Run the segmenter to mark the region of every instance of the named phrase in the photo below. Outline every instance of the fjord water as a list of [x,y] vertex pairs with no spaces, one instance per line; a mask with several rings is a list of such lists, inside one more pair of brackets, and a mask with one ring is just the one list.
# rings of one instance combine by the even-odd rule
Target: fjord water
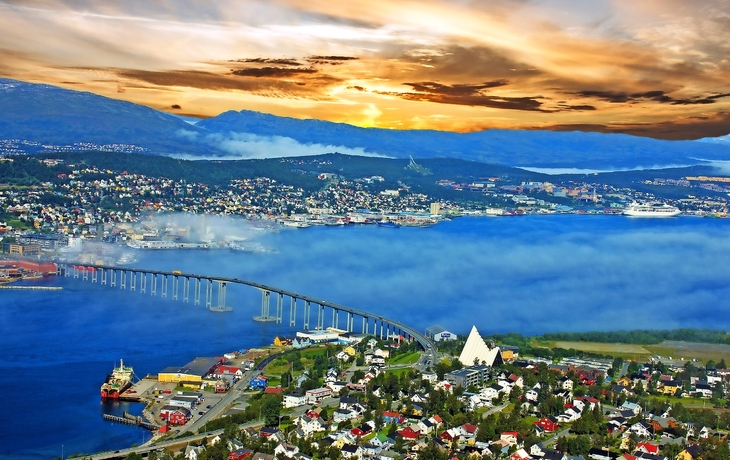
[[[275,252],[249,253],[223,250],[139,252],[136,267],[232,277],[252,280],[388,316],[422,329],[437,323],[454,332],[465,334],[474,323],[483,335],[512,331],[529,334],[557,331],[695,327],[730,328],[726,307],[730,294],[730,220],[690,218],[654,219],[570,215],[503,218],[461,218],[429,228],[317,227],[260,234],[258,241]],[[0,457],[24,459],[53,457],[70,454],[122,448],[143,441],[148,432],[102,421],[102,412],[127,410],[139,414],[141,405],[103,405],[99,399],[99,385],[121,357],[142,377],[172,365],[182,365],[198,356],[219,356],[226,352],[269,344],[276,334],[292,335],[302,327],[301,304],[296,328],[288,327],[288,299],[283,325],[255,323],[251,318],[260,312],[261,294],[250,288],[228,286],[227,304],[236,311],[222,314],[169,298],[144,294],[72,279],[50,277],[41,283],[64,286],[62,291],[0,291],[0,426]]]

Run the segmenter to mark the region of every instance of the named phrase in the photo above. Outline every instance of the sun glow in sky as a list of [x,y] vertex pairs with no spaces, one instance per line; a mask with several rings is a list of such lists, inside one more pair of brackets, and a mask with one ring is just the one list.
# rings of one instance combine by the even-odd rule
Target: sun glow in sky
[[730,133],[730,5],[727,1],[645,0],[600,0],[579,2],[567,0],[349,0],[342,2],[318,0],[121,1],[59,0],[0,1],[0,76],[61,86],[130,101],[184,116],[208,117],[230,110],[255,110],[284,116],[321,119],[382,128],[472,131],[492,128],[574,130],[628,133],[670,139],[689,139]]

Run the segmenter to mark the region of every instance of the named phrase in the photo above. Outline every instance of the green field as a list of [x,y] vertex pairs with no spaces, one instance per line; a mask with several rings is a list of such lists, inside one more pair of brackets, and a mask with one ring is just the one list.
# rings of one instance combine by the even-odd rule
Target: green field
[[572,349],[634,360],[641,360],[658,355],[664,357],[691,359],[697,359],[705,361],[711,359],[717,361],[724,358],[727,362],[730,357],[730,345],[671,341],[666,341],[656,345],[646,345],[615,343],[587,342],[573,341],[539,341],[533,340],[533,345],[537,347]]
[[389,361],[390,365],[413,364],[419,359],[421,353],[415,352],[407,354],[401,355]]

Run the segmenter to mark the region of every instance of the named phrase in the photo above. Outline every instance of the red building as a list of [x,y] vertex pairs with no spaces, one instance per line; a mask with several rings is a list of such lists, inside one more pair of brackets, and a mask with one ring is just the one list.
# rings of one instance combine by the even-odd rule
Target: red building
[[543,430],[547,432],[555,432],[558,428],[558,423],[556,418],[552,417],[546,417],[534,422],[534,425],[539,426]]
[[254,452],[248,449],[243,448],[235,450],[229,453],[228,460],[242,460],[250,457],[253,453]]
[[177,406],[172,406],[168,405],[163,407],[160,411],[160,418],[167,421],[169,425],[176,425],[178,426],[186,424],[192,417],[192,413],[186,408]]
[[400,435],[403,436],[404,439],[413,440],[417,439],[420,435],[420,431],[414,431],[410,426],[396,432]]

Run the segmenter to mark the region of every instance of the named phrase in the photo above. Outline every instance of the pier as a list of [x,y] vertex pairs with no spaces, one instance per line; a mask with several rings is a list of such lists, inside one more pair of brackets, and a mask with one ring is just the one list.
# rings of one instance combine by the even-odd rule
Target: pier
[[156,426],[143,420],[142,417],[134,416],[130,414],[125,411],[122,417],[117,416],[109,414],[103,414],[103,419],[107,421],[128,425],[135,425],[146,429],[152,431],[156,431],[159,427]]
[[34,290],[53,291],[62,290],[63,288],[59,286],[24,286],[4,285],[0,285],[0,289],[17,290]]

